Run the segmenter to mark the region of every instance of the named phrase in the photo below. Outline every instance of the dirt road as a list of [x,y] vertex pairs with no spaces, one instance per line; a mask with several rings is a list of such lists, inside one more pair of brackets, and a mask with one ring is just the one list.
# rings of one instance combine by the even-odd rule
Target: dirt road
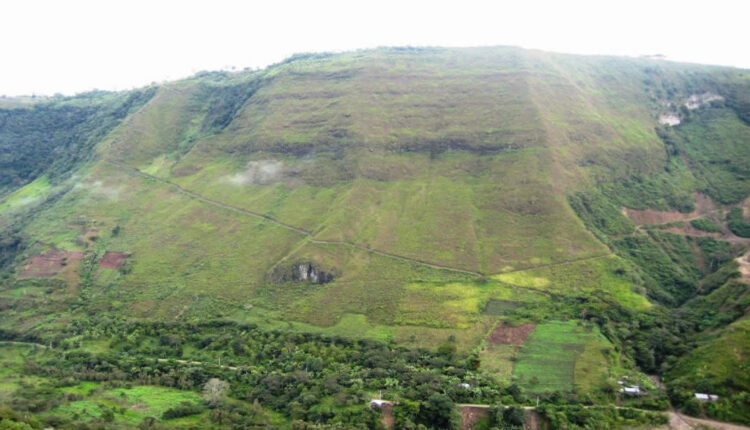
[[750,427],[711,420],[695,418],[686,416],[674,411],[670,411],[668,414],[670,420],[669,427],[670,430],[701,430],[705,429],[724,430],[750,430]]

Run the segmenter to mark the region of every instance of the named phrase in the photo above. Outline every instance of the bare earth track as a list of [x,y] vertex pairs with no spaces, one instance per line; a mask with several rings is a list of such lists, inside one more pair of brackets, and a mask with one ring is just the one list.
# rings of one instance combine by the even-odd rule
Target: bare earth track
[[750,430],[750,427],[741,425],[721,422],[719,421],[689,417],[672,410],[668,414],[670,420],[668,430],[702,430],[706,429],[721,430]]
[[107,251],[102,258],[100,264],[100,268],[118,269],[127,261],[128,255],[127,253],[112,251]]
[[[392,259],[433,268],[476,276],[483,276],[483,273],[460,268],[452,267],[399,255],[394,254],[355,243],[343,241],[335,241],[315,239],[314,233],[298,227],[281,222],[267,215],[230,205],[204,196],[193,191],[188,190],[170,181],[146,173],[138,169],[113,160],[106,160],[105,162],[145,178],[167,185],[181,193],[204,203],[263,220],[305,236],[310,243],[343,246],[347,246],[365,251],[369,253]],[[499,273],[507,273],[560,265],[569,264],[573,262],[606,257],[611,254],[605,254],[562,261],[560,262],[516,269]]]
[[742,278],[745,282],[750,283],[750,250],[744,255],[736,259],[739,266],[739,270],[742,276]]

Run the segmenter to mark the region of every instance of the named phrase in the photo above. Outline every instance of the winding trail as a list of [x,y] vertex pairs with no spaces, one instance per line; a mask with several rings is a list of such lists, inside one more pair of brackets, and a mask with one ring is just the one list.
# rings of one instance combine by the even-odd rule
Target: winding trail
[[572,264],[578,262],[598,259],[608,257],[612,255],[610,252],[602,254],[591,256],[564,260],[559,262],[543,264],[535,266],[528,267],[515,269],[496,273],[497,274],[505,274],[525,271],[530,270],[538,269],[563,265]]
[[16,341],[0,340],[0,345],[7,345],[28,346],[32,346],[43,349],[47,349],[48,347],[47,345],[39,344],[39,343],[20,341]]
[[750,430],[750,427],[737,424],[722,422],[714,420],[698,418],[683,415],[673,409],[667,412],[670,419],[669,428],[672,430],[699,430],[704,429],[727,430]]
[[[347,241],[340,241],[316,239],[313,232],[285,223],[264,214],[235,206],[212,199],[190,190],[184,188],[176,183],[160,178],[114,160],[104,160],[105,163],[115,166],[142,177],[168,186],[185,195],[210,205],[221,208],[269,222],[277,226],[294,232],[304,236],[308,243],[327,245],[346,246],[391,259],[441,270],[445,270],[475,276],[482,276],[487,275],[480,272],[448,266],[436,263],[395,254]],[[517,272],[534,269],[574,263],[576,262],[601,258],[612,255],[608,253],[599,255],[561,261],[556,263],[552,263],[500,272],[493,274],[500,274]]]
[[106,163],[116,166],[143,177],[169,186],[175,189],[179,192],[195,199],[211,205],[267,221],[281,227],[309,237],[312,233],[308,231],[282,222],[263,214],[234,206],[209,198],[197,193],[184,188],[177,184],[144,172],[138,169],[121,163],[116,161],[109,160],[105,160]]

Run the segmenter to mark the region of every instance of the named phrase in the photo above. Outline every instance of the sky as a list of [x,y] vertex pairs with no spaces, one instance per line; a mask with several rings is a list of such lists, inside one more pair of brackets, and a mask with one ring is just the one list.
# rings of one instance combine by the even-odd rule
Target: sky
[[633,56],[663,54],[670,60],[750,68],[746,19],[750,10],[750,2],[743,0],[682,1],[662,0],[566,0],[462,1],[322,0],[294,1],[274,0],[254,1],[84,0],[2,0],[0,10],[0,95],[36,95],[71,94],[95,89],[122,90],[189,76],[203,70],[261,68],[299,52],[341,51],[388,46],[484,46],[507,45],[566,53]]

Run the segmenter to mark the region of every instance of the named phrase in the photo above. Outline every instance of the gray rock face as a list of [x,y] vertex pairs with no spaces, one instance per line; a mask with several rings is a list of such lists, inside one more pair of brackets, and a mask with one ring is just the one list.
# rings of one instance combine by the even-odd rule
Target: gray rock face
[[319,284],[326,283],[332,281],[334,277],[333,274],[320,270],[311,263],[300,263],[295,265],[293,272],[292,280],[299,282],[309,282]]
[[268,276],[268,280],[275,283],[294,282],[304,282],[314,284],[323,284],[333,281],[338,274],[335,269],[331,270],[322,270],[315,262],[303,261],[294,263],[290,265],[284,265],[276,267]]

